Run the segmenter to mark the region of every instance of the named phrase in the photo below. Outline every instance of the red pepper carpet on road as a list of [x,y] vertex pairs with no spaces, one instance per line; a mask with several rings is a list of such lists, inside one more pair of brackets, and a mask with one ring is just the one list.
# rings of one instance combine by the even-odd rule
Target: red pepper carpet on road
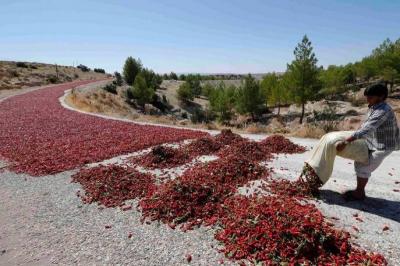
[[89,83],[92,81],[78,81],[49,87],[9,98],[0,103],[0,156],[4,157],[11,165],[12,170],[37,176],[56,173],[76,168],[85,164],[102,160],[126,153],[141,150],[156,145],[169,142],[173,142],[200,137],[207,134],[197,131],[136,124],[106,119],[68,110],[62,107],[59,101],[65,90]]

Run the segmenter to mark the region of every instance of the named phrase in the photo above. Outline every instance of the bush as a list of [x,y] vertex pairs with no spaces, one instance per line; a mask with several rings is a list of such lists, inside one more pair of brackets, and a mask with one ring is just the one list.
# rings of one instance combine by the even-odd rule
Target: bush
[[140,60],[141,59],[135,59],[132,57],[128,57],[125,62],[123,69],[123,75],[125,80],[127,84],[132,85],[133,85],[137,75],[141,72],[142,68],[142,64]]
[[59,81],[57,77],[57,76],[52,75],[48,75],[46,79],[47,82],[50,83],[54,84],[58,82]]
[[116,83],[112,82],[113,83],[108,84],[103,87],[104,90],[110,93],[117,94],[117,90],[116,90],[117,88]]
[[75,79],[78,79],[79,77],[79,75],[75,73],[74,76]]
[[34,69],[38,69],[38,67],[34,65],[29,65],[29,68]]
[[313,112],[314,116],[314,121],[311,122],[316,126],[324,130],[326,133],[337,130],[338,128],[339,123],[343,120],[343,117],[337,114],[336,109],[336,107],[328,105],[328,106],[324,107],[323,111],[321,112],[317,112],[315,111]]
[[184,82],[184,83],[180,85],[178,91],[177,90],[178,95],[178,99],[183,102],[185,102],[192,101],[194,98],[194,96],[191,88],[188,82]]
[[19,77],[19,73],[15,70],[13,70],[9,69],[8,72],[11,77]]
[[101,73],[105,74],[105,70],[100,68],[94,68],[94,72],[99,73]]
[[163,93],[162,98],[163,103],[168,104],[168,101],[166,95],[164,95]]
[[190,119],[192,123],[201,123],[205,122],[206,123],[210,122],[213,118],[213,116],[211,112],[209,112],[209,110],[204,111],[204,110],[200,108],[196,108],[193,113]]
[[117,87],[118,86],[122,86],[123,82],[123,80],[121,74],[118,72],[114,72],[114,75]]
[[83,72],[89,72],[90,70],[91,69],[86,66],[81,64],[76,67],[81,70]]
[[136,76],[132,89],[132,94],[135,99],[137,99],[138,104],[143,107],[147,103],[151,102],[153,98],[154,93],[153,89],[147,86],[146,81],[142,73],[140,73]]
[[28,68],[28,65],[26,63],[22,62],[17,62],[16,65],[17,67],[24,68]]

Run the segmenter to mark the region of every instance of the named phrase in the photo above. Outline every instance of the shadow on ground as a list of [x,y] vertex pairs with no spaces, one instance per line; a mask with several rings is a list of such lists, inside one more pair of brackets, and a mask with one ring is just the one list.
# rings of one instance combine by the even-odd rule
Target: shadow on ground
[[363,201],[345,201],[340,193],[330,190],[321,190],[321,200],[327,204],[332,205],[338,205],[359,210],[380,216],[385,218],[390,219],[396,222],[400,222],[400,202],[386,199],[382,198],[368,197]]

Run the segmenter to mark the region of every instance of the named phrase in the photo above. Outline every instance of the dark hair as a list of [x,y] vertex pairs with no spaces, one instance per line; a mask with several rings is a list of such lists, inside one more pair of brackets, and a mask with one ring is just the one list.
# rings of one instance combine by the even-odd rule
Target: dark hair
[[388,95],[388,89],[386,85],[381,83],[376,83],[378,84],[374,84],[367,87],[364,92],[364,96],[379,96],[379,97],[383,96],[385,101]]

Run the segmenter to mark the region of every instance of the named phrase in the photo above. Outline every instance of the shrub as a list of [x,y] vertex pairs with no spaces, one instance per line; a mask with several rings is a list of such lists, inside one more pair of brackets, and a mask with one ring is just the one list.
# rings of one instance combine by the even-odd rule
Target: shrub
[[113,82],[109,84],[108,84],[103,87],[104,90],[110,93],[117,94],[117,90],[116,89],[117,87],[115,83]]
[[145,104],[150,102],[153,99],[154,91],[153,89],[148,87],[145,79],[141,73],[139,73],[136,77],[132,89],[132,94],[135,99],[137,99],[138,104],[144,107]]
[[190,119],[192,123],[201,123],[205,122],[207,123],[211,121],[210,113],[201,109],[202,108],[196,108],[193,113]]
[[168,100],[166,96],[166,94],[165,96],[163,93],[162,98],[163,103],[168,104]]
[[316,125],[318,127],[323,129],[326,133],[337,130],[338,128],[339,123],[343,120],[343,117],[337,114],[335,106],[328,105],[320,112],[313,111],[314,116],[314,120],[312,123]]
[[86,66],[81,64],[76,67],[81,70],[83,72],[89,72],[90,70],[91,69]]
[[19,77],[19,73],[15,70],[10,70],[9,68],[8,72],[11,77]]
[[184,82],[184,83],[180,85],[178,91],[177,90],[179,100],[183,102],[185,102],[192,101],[194,98],[194,96],[191,88],[188,82]]
[[54,84],[58,82],[59,81],[57,77],[58,76],[52,75],[48,75],[46,79],[47,82],[50,83]]
[[99,73],[101,73],[105,74],[105,70],[100,68],[94,68],[94,72]]
[[132,85],[134,82],[136,77],[142,69],[142,64],[139,58],[137,60],[132,57],[128,57],[125,62],[123,69],[123,75],[125,80],[127,84]]
[[30,65],[28,66],[32,69],[38,69],[38,67],[34,65]]
[[28,65],[26,63],[22,62],[17,62],[16,65],[17,67],[24,68],[28,68]]
[[74,76],[75,79],[78,79],[79,77],[79,75],[75,73]]
[[123,82],[122,77],[120,73],[116,71],[115,73],[114,71],[114,75],[117,87],[118,86],[122,86]]

